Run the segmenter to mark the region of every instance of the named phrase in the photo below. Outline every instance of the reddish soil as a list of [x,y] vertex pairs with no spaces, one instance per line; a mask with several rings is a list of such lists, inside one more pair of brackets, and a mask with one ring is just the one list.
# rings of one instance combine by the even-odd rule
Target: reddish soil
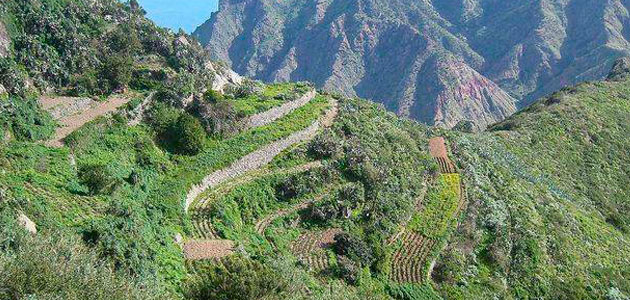
[[301,235],[291,246],[291,250],[303,264],[307,265],[312,270],[317,272],[325,270],[329,267],[329,261],[325,249],[330,248],[334,243],[334,237],[338,234],[342,232],[342,230],[337,228],[333,228],[324,231],[316,232],[311,232]]
[[221,258],[233,254],[235,245],[233,241],[227,240],[206,240],[204,241],[191,241],[184,244],[183,249],[185,258],[191,260],[201,260],[206,259]]
[[[395,251],[392,262],[392,272],[390,276],[393,281],[401,283],[420,283],[429,277],[435,264],[435,257],[431,262],[428,273],[424,273],[424,268],[433,250],[437,245],[437,241],[423,236],[417,233],[403,230],[391,239],[391,243],[401,239],[402,246]],[[444,174],[449,173],[457,173],[457,169],[449,158],[445,140],[442,136],[429,140],[429,146],[431,155],[437,162],[440,168],[440,172]],[[467,196],[465,186],[461,182],[460,189],[460,197],[457,210],[455,217],[458,218],[462,210],[464,210],[467,203]],[[422,210],[422,205],[416,205],[416,211]]]
[[442,137],[437,137],[429,140],[429,148],[431,156],[435,158],[448,158],[448,152],[446,146],[446,142],[444,138]]
[[301,235],[291,246],[292,251],[298,255],[303,254],[308,254],[312,252],[330,247],[334,244],[334,237],[338,234],[342,232],[342,230],[337,228],[333,228],[324,231],[318,232],[311,232]]

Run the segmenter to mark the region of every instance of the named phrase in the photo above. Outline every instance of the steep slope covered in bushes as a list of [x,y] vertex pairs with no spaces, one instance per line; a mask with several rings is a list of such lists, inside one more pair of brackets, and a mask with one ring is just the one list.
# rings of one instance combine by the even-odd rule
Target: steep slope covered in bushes
[[460,228],[450,249],[443,255],[433,276],[446,297],[485,298],[496,294],[518,298],[601,298],[616,299],[613,295],[630,294],[629,259],[630,237],[628,212],[630,208],[629,171],[630,128],[627,119],[630,114],[630,82],[626,80],[586,83],[556,93],[490,129],[487,133],[472,135],[451,133],[451,137],[456,147],[456,155],[470,181],[468,185],[472,201],[466,225]]

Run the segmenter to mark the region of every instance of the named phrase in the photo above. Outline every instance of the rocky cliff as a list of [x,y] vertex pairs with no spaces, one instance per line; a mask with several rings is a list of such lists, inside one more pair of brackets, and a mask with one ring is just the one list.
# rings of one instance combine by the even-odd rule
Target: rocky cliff
[[210,51],[214,58],[225,61],[238,73],[268,81],[309,80],[324,88],[338,90],[347,95],[368,98],[385,104],[389,109],[425,122],[451,127],[461,120],[472,120],[483,126],[501,119],[538,98],[569,84],[605,77],[615,59],[630,54],[630,31],[629,2],[620,0],[598,1],[576,0],[501,1],[461,0],[420,1],[410,0],[288,0],[274,1],[249,0],[222,0],[218,11],[194,33]]

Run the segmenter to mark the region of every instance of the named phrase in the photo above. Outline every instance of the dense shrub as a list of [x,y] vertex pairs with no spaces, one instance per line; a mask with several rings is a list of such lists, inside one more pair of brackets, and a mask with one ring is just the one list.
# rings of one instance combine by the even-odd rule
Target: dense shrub
[[203,148],[206,136],[203,128],[200,122],[195,118],[185,113],[183,113],[174,124],[172,124],[168,130],[168,136],[172,139],[173,147],[173,151],[180,154],[194,155],[200,152]]
[[321,134],[311,141],[309,145],[309,151],[312,156],[318,159],[322,159],[334,157],[341,151],[341,146],[339,142],[339,138],[332,131],[327,129]]
[[345,256],[358,263],[364,266],[370,266],[374,259],[373,253],[371,248],[358,236],[347,233],[341,233],[337,235],[336,234],[335,238],[334,251],[339,255]]
[[230,88],[225,92],[235,98],[245,98],[258,93],[262,92],[263,86],[260,82],[252,80],[244,80],[244,82],[237,86]]
[[198,274],[189,282],[186,293],[187,298],[192,299],[241,300],[258,299],[280,299],[292,296],[288,294],[289,289],[292,283],[270,268],[254,260],[238,257],[231,257],[218,264],[200,266]]
[[328,197],[317,203],[311,208],[311,217],[322,222],[328,222],[343,218],[348,219],[358,214],[357,209],[361,207],[365,200],[365,192],[363,186],[359,183],[348,183],[338,188],[332,197]]
[[199,120],[193,117],[189,114],[178,109],[169,106],[163,103],[157,103],[147,114],[147,121],[157,134],[158,142],[165,148],[171,152],[179,154],[192,155],[199,153],[203,148],[206,138],[206,134]]
[[12,131],[15,138],[19,140],[32,141],[42,140],[48,138],[53,134],[55,127],[55,123],[51,116],[46,112],[40,109],[36,99],[31,97],[25,99],[20,97],[15,96],[5,100],[0,100],[0,128],[3,127]]
[[78,175],[81,183],[87,186],[91,194],[94,195],[111,191],[118,182],[106,164],[102,163],[92,163],[90,164],[80,165]]
[[241,118],[236,111],[231,100],[226,100],[223,94],[210,90],[204,93],[202,101],[198,101],[195,106],[195,112],[199,117],[206,131],[213,136],[218,137],[226,137],[237,133],[243,126]]
[[337,270],[338,276],[346,281],[351,284],[356,284],[360,276],[361,270],[360,264],[344,256],[339,256],[337,263]]
[[[172,295],[160,289],[158,283],[146,278],[144,283],[140,283],[136,278],[115,271],[95,255],[93,251],[88,249],[71,236],[59,233],[49,236],[40,234],[36,237],[28,236],[15,226],[11,227],[3,221],[4,230],[11,228],[17,231],[8,236],[4,233],[0,238],[0,244],[12,246],[3,248],[0,252],[0,298],[5,299],[121,299],[171,299]],[[11,243],[6,243],[9,238]]]

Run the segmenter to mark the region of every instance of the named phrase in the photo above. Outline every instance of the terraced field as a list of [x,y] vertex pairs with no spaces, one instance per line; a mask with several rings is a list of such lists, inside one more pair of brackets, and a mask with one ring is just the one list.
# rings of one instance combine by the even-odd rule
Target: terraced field
[[[391,242],[400,242],[399,246],[394,253],[392,260],[392,271],[390,275],[391,280],[400,283],[422,283],[426,281],[435,263],[435,257],[431,262],[430,260],[440,242],[436,236],[428,236],[410,229],[404,229],[401,233],[393,238]],[[455,166],[448,156],[445,139],[440,137],[429,140],[429,147],[431,155],[438,164],[441,175],[458,174]],[[444,215],[447,219],[439,223],[450,224],[452,218],[458,218],[460,213],[464,208],[467,202],[467,198],[465,188],[458,175],[459,185],[457,208],[452,216]],[[421,199],[416,205],[416,212],[421,215],[425,208]]]
[[53,116],[57,116],[57,120],[61,126],[56,131],[53,138],[47,142],[48,146],[59,147],[63,146],[63,139],[87,123],[99,117],[115,111],[120,107],[132,100],[132,97],[124,95],[115,95],[100,104],[89,99],[81,98],[70,98],[66,97],[54,98],[45,98],[40,99],[40,103],[44,109],[49,110]]
[[210,217],[211,210],[210,205],[214,201],[227,194],[237,187],[248,183],[259,178],[272,175],[289,175],[304,172],[316,168],[321,167],[322,163],[320,161],[316,161],[293,167],[277,170],[272,170],[267,168],[253,171],[235,179],[221,184],[215,188],[210,189],[200,196],[194,208],[190,210],[190,214],[194,228],[193,237],[203,239],[220,239],[219,235],[213,227]]
[[[214,198],[229,191],[239,185],[273,172],[264,169],[277,155],[291,146],[308,141],[314,137],[320,129],[331,124],[337,113],[337,102],[331,99],[331,107],[327,112],[305,129],[293,133],[287,137],[280,139],[244,156],[228,167],[214,172],[204,178],[202,182],[191,189],[186,197],[185,208],[190,213],[195,229],[194,236],[195,240],[189,241],[183,246],[191,254],[186,257],[193,260],[200,259],[207,259],[229,255],[232,247],[223,247],[229,243],[220,239],[210,220],[209,205]],[[305,105],[317,95],[314,91],[310,91],[299,99],[251,117],[249,125],[253,128],[266,125],[289,114],[301,106]],[[302,171],[318,166],[320,162],[315,162],[279,171],[283,173],[289,173]]]
[[307,232],[298,237],[298,239],[292,243],[290,248],[291,250],[301,263],[309,267],[309,269],[315,272],[320,272],[329,268],[329,257],[327,251],[334,243],[334,237],[343,230],[336,228],[335,228],[314,232]]

